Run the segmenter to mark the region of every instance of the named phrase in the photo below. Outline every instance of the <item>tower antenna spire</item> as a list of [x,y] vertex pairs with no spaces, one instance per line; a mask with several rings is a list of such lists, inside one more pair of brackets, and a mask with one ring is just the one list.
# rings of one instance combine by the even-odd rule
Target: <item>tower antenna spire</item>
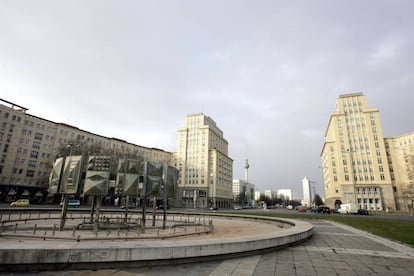
[[248,180],[248,170],[250,166],[248,162],[247,153],[247,145],[245,145],[245,156],[246,156],[244,165],[245,175],[245,181],[246,183],[250,182]]

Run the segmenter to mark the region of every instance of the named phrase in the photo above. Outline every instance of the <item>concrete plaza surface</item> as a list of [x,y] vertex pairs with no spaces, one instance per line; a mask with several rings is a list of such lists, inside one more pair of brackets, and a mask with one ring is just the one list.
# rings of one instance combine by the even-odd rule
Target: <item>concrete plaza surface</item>
[[[268,253],[259,254],[251,256],[217,261],[175,265],[119,269],[71,271],[47,271],[36,273],[36,275],[66,275],[75,276],[82,275],[86,276],[101,275],[121,276],[128,275],[166,275],[170,276],[181,275],[195,275],[199,276],[206,275],[212,276],[233,275],[327,275],[414,275],[414,248],[376,236],[354,228],[328,221],[314,220],[314,233],[311,239],[301,244]],[[22,273],[13,273],[13,275],[29,275]]]

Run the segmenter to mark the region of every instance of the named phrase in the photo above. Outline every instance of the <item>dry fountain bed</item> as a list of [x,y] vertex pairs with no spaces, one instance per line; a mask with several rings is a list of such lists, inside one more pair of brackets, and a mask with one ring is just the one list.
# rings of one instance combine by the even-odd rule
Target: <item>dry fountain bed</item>
[[[89,224],[90,216],[85,212],[70,213],[62,231],[59,232],[60,218],[58,213],[41,214],[25,213],[0,214],[0,215],[0,256],[0,271],[29,271],[75,269],[108,268],[129,266],[133,267],[154,264],[182,263],[244,256],[263,250],[272,250],[298,243],[312,235],[312,227],[291,221],[287,220],[267,219],[262,217],[219,214],[181,214],[177,213],[169,214],[163,230],[163,217],[159,214],[153,222],[151,214],[146,217],[145,231],[141,230],[141,213],[129,213],[127,221],[121,213],[103,215],[97,229],[95,224]],[[288,234],[284,235],[284,229]]]
[[215,239],[242,236],[260,235],[262,233],[266,233],[283,230],[292,226],[291,225],[275,221],[264,222],[264,221],[247,220],[239,218],[225,218],[207,214],[203,216],[169,214],[165,223],[166,227],[163,229],[162,215],[158,214],[155,218],[155,226],[153,226],[153,215],[148,215],[146,219],[146,224],[145,231],[142,231],[140,226],[141,220],[140,214],[131,212],[125,224],[123,215],[100,216],[101,220],[98,231],[94,231],[93,225],[89,224],[89,218],[87,214],[77,213],[68,215],[63,231],[59,231],[59,227],[60,223],[59,214],[40,214],[36,215],[32,214],[15,214],[11,216],[2,216],[1,223],[0,235],[2,239],[17,239],[21,240],[28,239],[39,239],[47,241],[60,240],[135,240],[139,239],[152,240],[159,240],[166,239],[170,240]]

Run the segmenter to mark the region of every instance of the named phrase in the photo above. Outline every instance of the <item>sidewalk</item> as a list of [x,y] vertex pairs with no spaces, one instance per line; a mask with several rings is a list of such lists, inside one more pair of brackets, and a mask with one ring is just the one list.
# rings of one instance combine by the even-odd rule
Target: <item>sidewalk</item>
[[313,238],[300,245],[264,254],[213,262],[186,264],[174,266],[163,266],[147,268],[125,269],[90,271],[75,271],[41,272],[36,275],[82,275],[86,276],[103,275],[119,276],[130,275],[162,275],[175,276],[182,275],[213,276],[232,275],[236,276],[245,275],[317,275],[321,276],[342,275],[414,275],[414,248],[407,246],[343,225],[327,221],[317,220],[311,222],[316,226]]

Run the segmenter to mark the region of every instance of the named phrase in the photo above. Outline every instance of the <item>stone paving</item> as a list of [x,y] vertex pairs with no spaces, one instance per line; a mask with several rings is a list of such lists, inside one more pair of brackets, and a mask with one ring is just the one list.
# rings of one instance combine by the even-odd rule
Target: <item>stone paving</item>
[[[104,275],[118,276],[131,275],[163,275],[174,276],[182,275],[213,276],[232,275],[236,276],[251,275],[318,275],[322,276],[341,275],[414,275],[414,248],[382,238],[354,228],[332,222],[317,220],[311,222],[316,226],[313,238],[302,244],[273,252],[245,257],[219,261],[187,264],[150,267],[92,271],[60,271],[40,272],[35,275],[65,275],[76,276],[81,275],[85,276]],[[24,273],[15,273],[12,275],[24,275]]]

